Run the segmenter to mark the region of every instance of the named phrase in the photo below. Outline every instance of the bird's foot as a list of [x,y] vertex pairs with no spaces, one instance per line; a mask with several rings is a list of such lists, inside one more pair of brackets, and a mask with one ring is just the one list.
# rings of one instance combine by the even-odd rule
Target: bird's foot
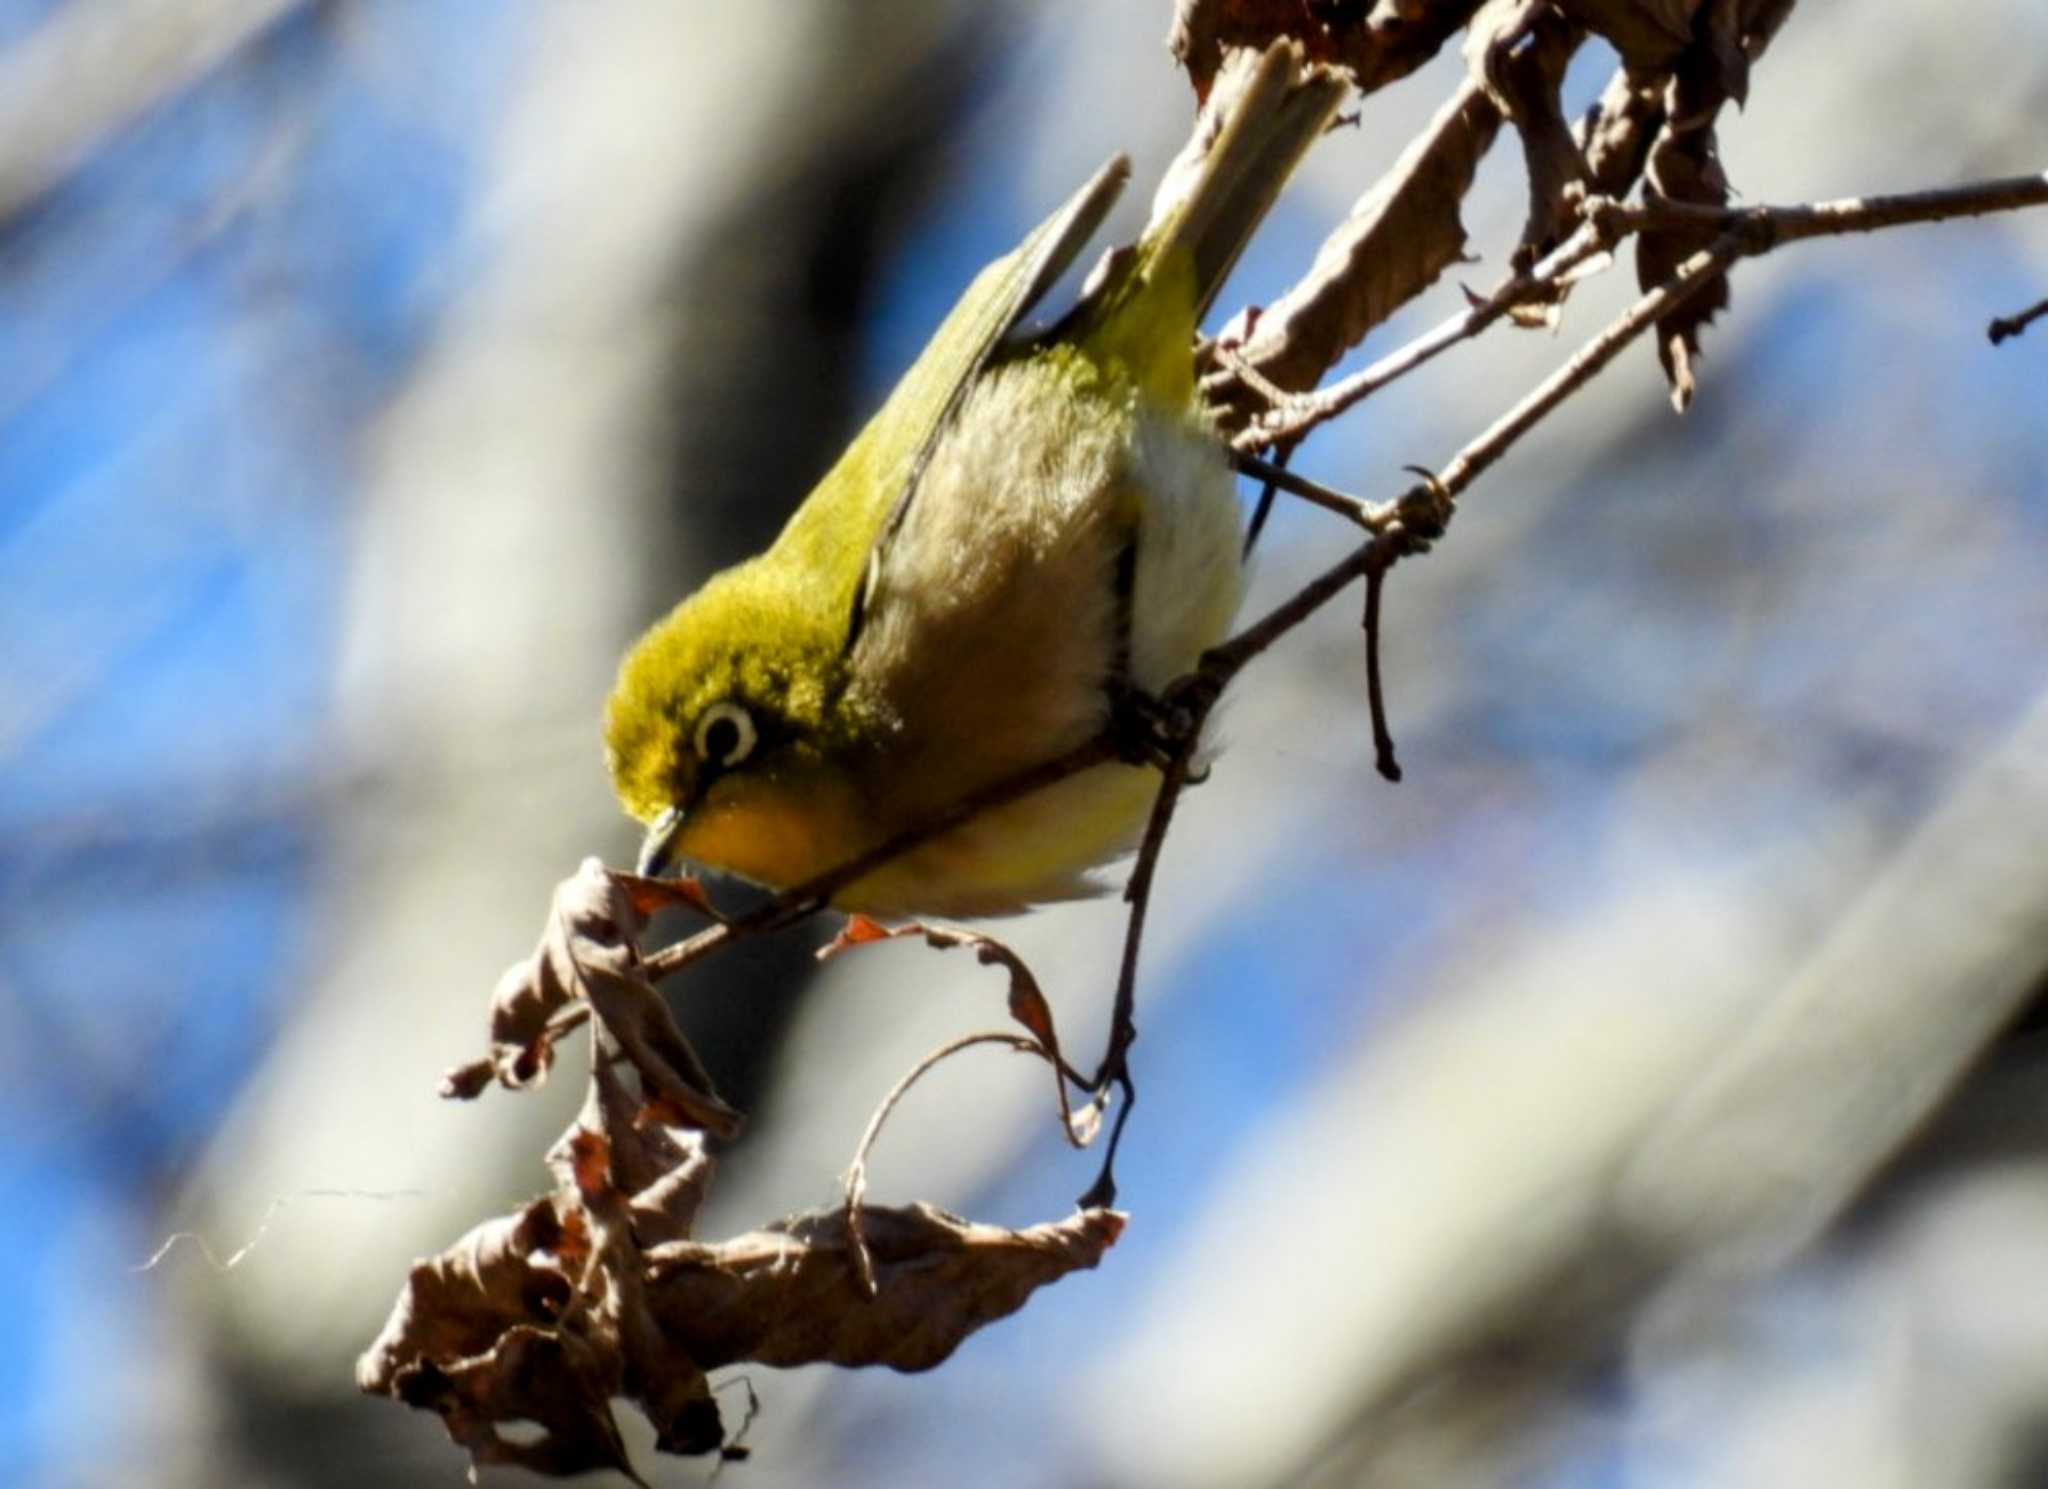
[[[1175,680],[1157,696],[1125,680],[1111,684],[1110,730],[1116,740],[1119,758],[1132,765],[1150,765],[1163,771],[1191,760],[1198,753],[1200,733],[1221,691],[1221,683],[1199,668]],[[1207,777],[1206,765],[1189,771],[1189,784],[1196,784]]]

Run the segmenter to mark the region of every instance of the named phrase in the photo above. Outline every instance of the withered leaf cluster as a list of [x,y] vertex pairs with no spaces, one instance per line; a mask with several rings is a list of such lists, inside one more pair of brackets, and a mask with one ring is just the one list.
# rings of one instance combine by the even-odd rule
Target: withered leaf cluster
[[565,1035],[588,1022],[592,1063],[584,1109],[547,1155],[556,1187],[515,1213],[481,1222],[445,1251],[414,1265],[385,1327],[357,1363],[359,1387],[436,1413],[478,1464],[513,1464],[555,1476],[608,1466],[633,1478],[611,1404],[623,1398],[653,1423],[661,1450],[684,1455],[733,1450],[707,1372],[743,1361],[785,1367],[816,1362],[922,1371],[943,1361],[969,1333],[1018,1309],[1038,1287],[1098,1262],[1121,1231],[1122,1217],[1100,1209],[1019,1231],[972,1224],[927,1206],[861,1209],[857,1238],[844,1209],[793,1216],[719,1242],[696,1240],[693,1227],[716,1170],[710,1141],[738,1132],[740,1116],[721,1101],[643,968],[637,941],[658,901],[702,903],[694,886],[653,885],[588,861],[557,889],[537,952],[505,974],[491,1002],[491,1056],[450,1075],[445,1094],[472,1098],[493,1082],[515,1090],[546,1080]]
[[[1746,99],[1751,69],[1791,11],[1791,0],[1291,0],[1180,0],[1170,42],[1202,99],[1238,52],[1289,36],[1368,95],[1412,73],[1462,30],[1469,77],[1324,243],[1311,269],[1292,288],[1227,337],[1231,357],[1218,363],[1207,387],[1233,433],[1245,428],[1268,401],[1266,389],[1298,394],[1313,388],[1344,354],[1468,255],[1461,204],[1504,123],[1521,146],[1529,200],[1525,227],[1507,262],[1511,272],[1528,270],[1581,223],[1588,198],[1623,200],[1640,188],[1647,197],[1712,207],[1728,206],[1732,195],[1718,156],[1716,125],[1724,105]],[[1724,275],[1677,305],[1657,327],[1658,351],[1675,405],[1683,409],[1693,394],[1701,328],[1729,303]],[[1719,231],[1711,224],[1646,229],[1635,244],[1637,281],[1646,289],[1662,283]],[[1620,61],[1600,100],[1574,125],[1565,116],[1560,92],[1569,61],[1592,36],[1609,42]],[[1524,325],[1551,326],[1568,282],[1551,286],[1550,302],[1519,306],[1512,317]]]

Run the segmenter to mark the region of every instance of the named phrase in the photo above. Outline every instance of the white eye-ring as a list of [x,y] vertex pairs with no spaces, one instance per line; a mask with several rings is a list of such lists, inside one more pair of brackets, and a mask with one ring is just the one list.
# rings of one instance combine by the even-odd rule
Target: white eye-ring
[[731,701],[722,701],[712,705],[703,712],[696,725],[693,743],[698,758],[720,767],[732,767],[748,757],[755,747],[758,735],[755,723],[745,708]]

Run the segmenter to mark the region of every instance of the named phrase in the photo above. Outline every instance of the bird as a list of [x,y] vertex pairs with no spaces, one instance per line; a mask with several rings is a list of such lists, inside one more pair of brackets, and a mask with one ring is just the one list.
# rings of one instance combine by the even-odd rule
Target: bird
[[[1227,633],[1242,599],[1241,515],[1229,452],[1198,389],[1198,327],[1240,252],[1345,94],[1339,78],[1284,41],[1246,59],[1250,73],[1189,169],[1169,175],[1141,238],[1104,256],[1071,310],[1041,331],[1024,323],[1099,230],[1131,173],[1116,156],[1019,245],[979,273],[879,410],[762,553],[714,576],[651,627],[625,654],[605,710],[606,763],[623,808],[647,828],[638,871],[655,876],[684,861],[782,891],[801,885],[939,817],[965,797],[1082,746],[1186,673]],[[1097,870],[1134,847],[1162,777],[1141,751],[1107,760],[931,836],[832,890],[835,907],[881,917],[998,915],[1104,892]]]

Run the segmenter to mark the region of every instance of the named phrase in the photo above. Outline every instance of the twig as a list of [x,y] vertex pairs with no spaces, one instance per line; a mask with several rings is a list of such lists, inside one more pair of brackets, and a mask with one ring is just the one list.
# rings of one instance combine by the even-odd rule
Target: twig
[[1636,302],[1629,311],[1589,342],[1492,426],[1465,447],[1441,471],[1436,482],[1444,498],[1452,501],[1526,432],[1606,366],[1629,343],[1715,279],[1746,252],[1744,233],[1739,229],[1726,234],[1684,262],[1672,276]]
[[1111,1206],[1116,1196],[1113,1167],[1122,1132],[1135,1102],[1135,1089],[1128,1070],[1128,1051],[1137,1034],[1134,1017],[1135,991],[1143,931],[1159,858],[1207,718],[1227,685],[1243,667],[1360,577],[1383,573],[1401,556],[1426,549],[1428,540],[1440,532],[1449,508],[1433,481],[1416,488],[1399,502],[1368,509],[1377,535],[1251,626],[1205,654],[1197,671],[1168,689],[1166,698],[1187,708],[1178,745],[1169,759],[1124,896],[1131,906],[1106,1052],[1091,1085],[1098,1095],[1114,1084],[1125,1097],[1113,1125],[1099,1177],[1077,1202],[1084,1208]]
[[864,944],[917,937],[936,950],[971,949],[980,965],[1001,967],[1009,976],[1008,1011],[1034,1041],[1054,1072],[1056,1097],[1064,1130],[1075,1148],[1085,1147],[1092,1139],[1092,1123],[1077,1122],[1068,1101],[1067,1084],[1081,1090],[1094,1090],[1094,1084],[1074,1068],[1064,1057],[1051,1006],[1029,965],[1013,948],[992,936],[980,932],[916,921],[890,928],[863,914],[854,914],[834,940],[818,950],[816,957],[821,963]]
[[[1738,257],[1758,256],[1787,243],[2048,205],[2048,172],[1905,193],[1842,199],[1796,206],[1718,207],[1653,198],[1633,205],[1596,200],[1585,205],[1587,221],[1548,257],[1483,300],[1363,370],[1314,393],[1297,394],[1250,423],[1237,439],[1248,448],[1294,441],[1457,344],[1473,338],[1518,307],[1538,301],[1627,236],[1656,229],[1720,227],[1739,240]],[[2046,302],[2020,318],[2020,325],[2048,311]]]
[[1637,231],[1663,228],[1716,226],[1743,231],[1750,238],[1744,252],[1755,256],[1783,243],[1978,216],[2048,204],[2048,171],[1907,192],[1785,206],[1718,207],[1655,197],[1617,209],[1621,219]]
[[[1345,517],[1369,531],[1384,523],[1384,516],[1363,501],[1288,470],[1282,460],[1268,461],[1241,449],[1232,453],[1232,463],[1238,471],[1264,481],[1269,492],[1274,489],[1283,490],[1312,504]],[[1247,551],[1257,535],[1269,502],[1264,497],[1247,539]]]
[[[2048,204],[2048,173],[1886,196],[1844,199],[1801,207],[1716,208],[1662,201],[1597,209],[1582,230],[1589,240],[1569,242],[1523,279],[1551,281],[1592,256],[1600,239],[1612,240],[1618,232],[1710,223],[1727,227],[1717,240],[1691,257],[1462,450],[1431,480],[1402,499],[1412,509],[1400,523],[1401,507],[1367,506],[1359,520],[1380,536],[1309,585],[1296,599],[1312,610],[1359,575],[1384,570],[1403,553],[1379,542],[1400,532],[1405,552],[1415,535],[1427,539],[1446,522],[1455,499],[1534,426],[1611,362],[1627,345],[1742,258],[1760,255],[1783,243]],[[1437,351],[1459,339],[1449,329],[1480,313],[1495,320],[1516,302],[1514,282],[1493,298],[1423,340],[1443,337]],[[1232,674],[1270,641],[1254,641],[1272,621],[1282,620],[1273,638],[1299,621],[1284,619],[1294,601],[1217,652],[1253,647],[1227,673]],[[1417,498],[1435,502],[1437,510],[1416,524]]]
[[2048,314],[2048,298],[2013,316],[1994,318],[1988,328],[1989,341],[1995,346],[2008,339],[2021,335],[2032,322]]
[[730,941],[781,929],[823,909],[831,895],[895,858],[945,834],[983,812],[1010,803],[1092,767],[1117,758],[1117,740],[1106,731],[1061,756],[1019,772],[971,793],[937,816],[888,838],[873,848],[729,922],[713,926],[646,958],[642,966],[650,979],[659,980],[704,957]]
[[1082,1209],[1113,1206],[1116,1193],[1113,1168],[1121,1136],[1135,1102],[1135,1086],[1128,1069],[1128,1050],[1137,1037],[1134,1014],[1139,955],[1156,869],[1178,800],[1188,781],[1192,757],[1215,695],[1195,715],[1183,745],[1167,763],[1124,896],[1130,908],[1107,1046],[1092,1083],[1098,1096],[1114,1083],[1124,1096],[1114,1122],[1097,1178],[1077,1202]]
[[844,1194],[848,1240],[858,1284],[865,1295],[873,1298],[878,1290],[871,1256],[862,1231],[862,1215],[867,1184],[867,1160],[885,1122],[912,1086],[938,1064],[964,1050],[982,1044],[1001,1044],[1022,1052],[1050,1058],[1036,1039],[1003,1031],[990,1031],[960,1037],[927,1054],[889,1090],[868,1121],[848,1170]]
[[[1300,281],[1263,309],[1240,348],[1240,360],[1257,368],[1267,384],[1295,390],[1311,388],[1347,351],[1462,258],[1466,239],[1458,208],[1503,120],[1499,108],[1477,81],[1466,80],[1318,249],[1313,265]],[[1225,375],[1220,385],[1205,383],[1214,401],[1233,414],[1261,401],[1249,383],[1239,395]]]
[[1384,561],[1369,567],[1366,576],[1366,596],[1362,624],[1365,640],[1368,705],[1374,744],[1376,771],[1390,783],[1398,783],[1403,779],[1386,713],[1380,662],[1381,606],[1385,578],[1396,558],[1390,550]]
[[[1279,487],[1275,481],[1269,479],[1264,482],[1252,516],[1247,527],[1240,554],[1241,562],[1249,560],[1272,509]],[[1292,454],[1292,445],[1277,451],[1271,465],[1283,471]],[[1241,464],[1238,469],[1245,469]]]
[[1296,394],[1253,421],[1237,440],[1254,448],[1276,441],[1294,441],[1456,345],[1473,338],[1519,307],[1543,300],[1590,261],[1613,251],[1620,219],[1589,209],[1589,220],[1540,263],[1508,280],[1499,289],[1364,369],[1312,393]]

